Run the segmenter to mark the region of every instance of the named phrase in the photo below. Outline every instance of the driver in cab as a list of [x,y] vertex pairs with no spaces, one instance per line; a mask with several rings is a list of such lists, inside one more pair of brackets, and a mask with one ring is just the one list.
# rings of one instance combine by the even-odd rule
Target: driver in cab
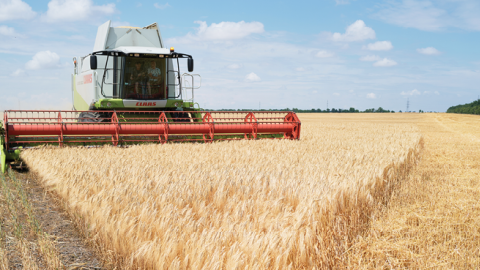
[[148,75],[149,77],[151,82],[153,82],[153,84],[157,84],[159,82],[161,74],[161,70],[160,69],[156,67],[156,63],[155,61],[151,61],[150,64],[150,68],[148,68]]
[[145,92],[146,84],[146,75],[143,69],[142,68],[142,64],[141,62],[137,62],[136,64],[135,62],[135,69],[130,78],[134,84],[135,85],[134,89],[136,94],[142,94]]
[[151,62],[150,60],[150,66],[147,71],[147,72],[149,79],[149,86],[150,86],[155,90],[152,92],[160,94],[161,98],[165,98],[165,94],[163,90],[163,82],[162,73],[160,68],[156,67],[156,61],[152,60]]

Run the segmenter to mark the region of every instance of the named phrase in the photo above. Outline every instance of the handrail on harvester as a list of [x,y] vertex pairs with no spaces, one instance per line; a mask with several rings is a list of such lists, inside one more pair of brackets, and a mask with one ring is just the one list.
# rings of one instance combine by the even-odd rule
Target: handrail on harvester
[[[120,145],[147,142],[153,142],[164,143],[170,141],[187,141],[210,142],[219,140],[274,138],[299,139],[301,123],[296,114],[290,111],[253,111],[249,112],[227,111],[90,111],[5,111],[4,118],[4,143],[7,151],[13,147],[46,144],[50,144],[62,146],[66,144],[92,145],[107,144]],[[81,113],[97,113],[98,117],[92,122],[84,122],[92,118],[83,118]]]

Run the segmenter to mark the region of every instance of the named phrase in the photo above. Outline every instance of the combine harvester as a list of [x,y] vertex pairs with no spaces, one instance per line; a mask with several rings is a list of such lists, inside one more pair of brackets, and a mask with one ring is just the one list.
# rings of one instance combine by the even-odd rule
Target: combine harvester
[[29,111],[11,110],[5,111],[3,121],[0,125],[0,134],[1,168],[4,173],[9,161],[19,161],[21,149],[44,145],[71,146],[99,146],[107,144],[118,146],[147,143],[186,142],[209,142],[220,140],[275,138],[299,139],[301,124],[296,114],[290,111],[273,112],[203,111],[194,100],[194,90],[199,88],[202,79],[198,74],[180,73],[180,60],[186,58],[188,72],[193,72],[194,61],[191,55],[174,52],[173,48],[165,48],[156,22],[143,28],[133,27],[111,27],[109,21],[98,28],[93,53],[86,56],[73,59],[74,69],[72,76],[73,111]]

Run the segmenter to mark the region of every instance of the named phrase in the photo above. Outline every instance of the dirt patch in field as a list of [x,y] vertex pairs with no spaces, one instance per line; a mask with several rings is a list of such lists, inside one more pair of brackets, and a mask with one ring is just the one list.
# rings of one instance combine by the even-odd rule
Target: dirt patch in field
[[[26,193],[35,217],[43,231],[48,234],[55,244],[58,252],[58,257],[63,265],[67,269],[103,269],[101,261],[96,254],[93,248],[84,242],[82,235],[77,230],[68,216],[62,209],[58,201],[35,181],[34,175],[24,171],[16,171],[15,175],[17,179],[21,184]],[[32,231],[28,231],[29,225],[28,217],[20,202],[20,196],[16,193],[10,179],[6,179],[7,184],[10,188],[10,195],[18,212],[18,217],[17,219],[24,231],[22,239],[19,239],[15,234],[15,225],[5,197],[5,193],[2,192],[0,203],[5,242],[4,247],[10,269],[25,269],[30,268],[25,265],[25,255],[20,252],[17,243],[21,240],[25,240],[30,251],[30,255],[40,270],[49,268],[48,263],[40,256],[39,251],[38,239]]]

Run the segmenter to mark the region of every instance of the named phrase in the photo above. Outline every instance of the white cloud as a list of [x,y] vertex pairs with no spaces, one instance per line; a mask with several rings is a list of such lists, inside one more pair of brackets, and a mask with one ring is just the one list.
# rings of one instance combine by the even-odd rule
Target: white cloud
[[376,99],[376,94],[372,93],[368,93],[366,97],[369,99]]
[[90,19],[108,15],[113,15],[116,11],[115,4],[111,3],[103,5],[94,5],[93,0],[51,0],[48,4],[48,9],[44,17],[45,20],[50,22],[59,21],[71,21],[92,20]]
[[195,21],[199,26],[195,34],[188,33],[185,37],[177,39],[173,39],[175,42],[188,43],[199,41],[225,41],[230,40],[241,39],[246,37],[252,34],[264,32],[264,25],[259,22],[248,22],[242,21],[238,22],[228,22],[212,23],[209,27],[205,21]]
[[375,55],[367,55],[360,58],[361,61],[368,61],[372,62],[375,61],[379,61],[381,58],[379,56]]
[[373,64],[373,66],[380,67],[389,67],[397,65],[397,62],[393,60],[385,58],[382,58],[384,59],[378,61]]
[[480,31],[480,17],[477,15],[480,14],[480,2],[476,0],[446,1],[416,0],[391,0],[385,4],[379,5],[381,8],[374,16],[388,23],[404,27],[418,29],[426,31],[439,31],[451,27]]
[[2,26],[4,25],[0,26],[0,35],[9,36],[14,36],[15,34],[15,30],[13,28],[6,26]]
[[437,55],[441,53],[441,52],[436,49],[437,48],[432,47],[429,47],[425,48],[421,48],[417,49],[417,52],[422,54],[429,55]]
[[347,27],[345,34],[338,33],[334,33],[332,37],[333,41],[343,41],[347,42],[358,41],[362,41],[368,39],[375,39],[376,37],[375,31],[371,28],[366,26],[363,20],[358,20],[355,22]]
[[25,35],[20,34],[15,31],[14,28],[6,26],[0,26],[0,36],[6,36],[18,38],[25,38]]
[[18,69],[12,73],[11,76],[16,76],[14,77],[21,76],[22,76],[26,74],[24,70],[20,69]]
[[463,28],[471,30],[480,31],[480,2],[477,0],[466,1],[458,2],[460,5],[455,12],[456,19],[458,20],[457,27]]
[[297,66],[296,71],[301,72],[305,71],[305,68],[301,67],[298,67]]
[[446,74],[455,76],[456,77],[462,76],[463,77],[480,78],[480,70],[459,69],[458,69],[452,69],[454,70],[447,71]]
[[232,69],[238,69],[242,67],[242,65],[238,64],[231,64],[227,66],[227,68]]
[[402,91],[401,94],[402,95],[404,96],[408,96],[421,95],[421,92],[416,89],[413,89],[413,90],[405,92],[406,91]]
[[392,49],[393,47],[392,43],[389,41],[376,41],[378,42],[368,44],[367,46],[363,46],[363,49],[366,49],[374,51],[387,51]]
[[316,57],[322,58],[326,58],[333,57],[334,55],[333,53],[322,50],[323,51],[319,51],[316,55]]
[[60,63],[60,57],[56,53],[48,51],[41,51],[34,55],[32,59],[26,63],[25,68],[30,70],[47,69],[59,68],[63,66]]
[[344,5],[349,4],[349,0],[335,0],[337,5]]
[[389,23],[405,27],[415,28],[421,30],[434,31],[439,30],[442,26],[441,17],[445,15],[447,12],[436,7],[429,1],[404,0],[400,2],[390,2],[390,5],[378,12],[376,16]]
[[338,93],[333,93],[334,96],[340,96],[340,94]]
[[168,1],[166,4],[162,4],[154,3],[154,7],[158,9],[162,9],[161,10],[165,9],[169,7],[171,7],[168,3]]
[[0,21],[12,20],[19,19],[23,19],[27,20],[33,18],[36,14],[28,4],[20,0],[0,0]]
[[261,81],[261,78],[253,72],[249,74],[245,77],[245,81],[248,82],[254,82]]
[[423,93],[424,95],[433,93],[437,95],[441,94],[437,91],[432,92],[430,91],[424,91]]

